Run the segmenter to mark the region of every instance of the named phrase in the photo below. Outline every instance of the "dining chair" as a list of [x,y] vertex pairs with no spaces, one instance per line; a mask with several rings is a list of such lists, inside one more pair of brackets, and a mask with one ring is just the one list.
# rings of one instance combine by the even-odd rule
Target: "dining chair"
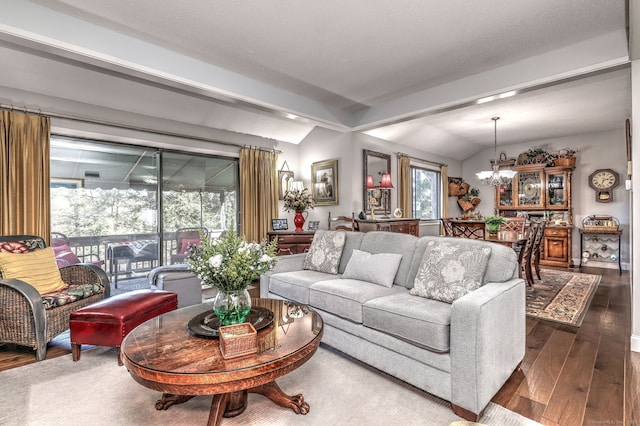
[[540,221],[539,226],[533,246],[532,251],[532,259],[533,267],[536,273],[537,278],[541,281],[540,268],[539,264],[542,256],[542,241],[544,237],[544,233],[546,228],[547,221]]
[[500,225],[499,231],[514,231],[519,233],[524,234],[526,225],[526,217],[509,217],[511,218],[506,218],[504,223]]
[[458,237],[484,240],[486,231],[484,222],[467,222],[463,223],[452,221],[451,224],[453,237]]
[[453,236],[453,231],[452,227],[451,218],[441,218],[441,220],[443,228],[444,236]]
[[340,216],[332,217],[330,211],[328,214],[328,230],[333,230],[358,231],[359,229],[358,225],[355,219],[355,215],[352,211],[351,217],[345,216]]
[[540,279],[539,270],[539,265],[541,246],[541,242],[544,235],[544,230],[546,225],[546,221],[532,221],[528,229],[528,233],[526,242],[520,256],[520,264],[526,278],[527,283],[530,287],[534,284],[533,271],[532,267],[535,269],[539,279]]

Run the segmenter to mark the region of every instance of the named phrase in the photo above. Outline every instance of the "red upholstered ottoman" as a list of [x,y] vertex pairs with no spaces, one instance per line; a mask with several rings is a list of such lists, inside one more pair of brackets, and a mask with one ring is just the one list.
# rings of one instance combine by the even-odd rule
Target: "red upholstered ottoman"
[[125,336],[137,326],[146,321],[159,315],[176,309],[178,299],[175,293],[164,291],[143,289],[128,292],[105,299],[71,313],[70,318],[70,336],[73,361],[79,361],[81,344],[117,347],[118,364],[122,365],[120,354],[120,345]]

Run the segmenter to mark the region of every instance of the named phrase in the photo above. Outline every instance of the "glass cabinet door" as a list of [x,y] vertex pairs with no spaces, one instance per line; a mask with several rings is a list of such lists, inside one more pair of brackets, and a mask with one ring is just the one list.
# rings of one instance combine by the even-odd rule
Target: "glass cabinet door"
[[565,173],[560,172],[560,173],[547,174],[547,203],[549,207],[558,208],[562,208],[567,207],[566,177]]
[[508,183],[502,184],[498,187],[498,198],[500,207],[513,207],[513,181],[509,181]]
[[544,207],[544,198],[542,172],[538,171],[533,171],[531,172],[519,172],[517,176],[517,182],[518,186],[517,191],[517,196],[518,206],[523,207]]

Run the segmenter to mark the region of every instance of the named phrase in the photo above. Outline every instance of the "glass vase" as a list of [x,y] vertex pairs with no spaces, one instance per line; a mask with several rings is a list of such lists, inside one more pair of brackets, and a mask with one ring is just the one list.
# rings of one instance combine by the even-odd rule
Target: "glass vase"
[[251,298],[247,289],[245,288],[244,290],[228,291],[219,290],[213,302],[213,308],[215,315],[219,318],[221,326],[243,323],[251,308]]

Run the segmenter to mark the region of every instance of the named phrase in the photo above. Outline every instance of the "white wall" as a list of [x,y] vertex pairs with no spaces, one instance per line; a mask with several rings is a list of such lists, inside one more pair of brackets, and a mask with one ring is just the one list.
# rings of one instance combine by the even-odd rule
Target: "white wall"
[[[396,152],[402,152],[426,160],[448,164],[450,173],[461,175],[462,166],[461,162],[423,151],[408,148],[380,139],[371,136],[350,132],[344,133],[316,127],[295,149],[290,148],[284,149],[285,144],[281,144],[280,148],[283,152],[280,157],[280,165],[285,159],[290,165],[298,164],[294,170],[296,180],[303,180],[305,186],[310,187],[311,183],[311,166],[313,162],[338,159],[338,205],[330,206],[316,206],[314,210],[309,211],[308,220],[319,220],[321,229],[327,229],[329,212],[333,215],[349,215],[353,212],[357,215],[364,210],[363,203],[363,150],[367,149],[391,155],[391,169],[392,181],[397,188],[398,176],[397,169]],[[397,190],[393,189],[391,199],[391,212],[397,205]],[[293,220],[293,212],[281,212],[280,217]],[[425,227],[425,232],[429,232]]]
[[[552,153],[567,148],[577,150],[577,162],[572,181],[574,225],[580,227],[585,216],[597,214],[615,216],[619,221],[623,231],[621,253],[621,261],[625,269],[630,269],[630,194],[625,188],[624,182],[627,176],[625,123],[621,122],[619,129],[611,131],[572,136],[563,138],[546,140],[534,143],[499,146],[499,151],[504,151],[508,158],[514,158],[531,148],[541,147]],[[494,152],[492,147],[463,162],[463,177],[473,187],[479,188],[482,201],[477,210],[484,215],[494,214],[494,193],[492,189],[481,184],[475,176],[476,171],[489,169]],[[601,168],[609,168],[617,171],[620,176],[621,183],[614,191],[614,201],[609,203],[596,203],[594,191],[588,186],[588,176],[594,171]],[[578,229],[574,227],[572,254],[575,265],[579,264],[580,250],[580,238]],[[618,267],[614,263],[602,266]]]

